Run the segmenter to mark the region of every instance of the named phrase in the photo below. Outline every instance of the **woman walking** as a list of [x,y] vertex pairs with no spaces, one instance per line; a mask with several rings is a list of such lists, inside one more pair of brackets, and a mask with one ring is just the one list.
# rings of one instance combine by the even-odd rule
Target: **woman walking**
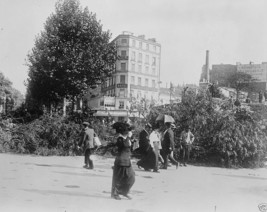
[[113,127],[119,135],[118,136],[117,140],[116,145],[118,149],[118,154],[115,160],[113,169],[112,188],[111,193],[111,197],[117,200],[119,200],[122,198],[118,195],[122,195],[129,199],[131,199],[131,198],[128,194],[135,181],[135,174],[131,164],[130,158],[131,154],[131,141],[129,137],[129,132],[130,126],[128,125],[130,124],[117,122],[118,123],[113,124]]

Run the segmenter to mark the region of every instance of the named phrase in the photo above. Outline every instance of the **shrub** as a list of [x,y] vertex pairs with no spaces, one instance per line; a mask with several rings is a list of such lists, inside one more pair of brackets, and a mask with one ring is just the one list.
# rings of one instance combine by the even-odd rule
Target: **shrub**
[[[262,130],[258,121],[262,115],[258,113],[251,111],[250,108],[232,108],[231,104],[226,100],[216,99],[213,98],[207,93],[203,91],[198,93],[188,92],[184,95],[181,103],[170,105],[166,107],[159,107],[152,110],[148,117],[151,122],[154,122],[158,114],[162,113],[174,116],[174,118],[178,127],[175,132],[178,138],[185,125],[190,125],[195,136],[195,150],[192,154],[196,156],[197,161],[201,161],[207,163],[227,167],[258,167],[263,165],[264,159],[266,156],[267,141],[265,132]],[[179,146],[179,140],[176,140],[177,145]],[[199,154],[198,150],[201,150],[201,154]]]

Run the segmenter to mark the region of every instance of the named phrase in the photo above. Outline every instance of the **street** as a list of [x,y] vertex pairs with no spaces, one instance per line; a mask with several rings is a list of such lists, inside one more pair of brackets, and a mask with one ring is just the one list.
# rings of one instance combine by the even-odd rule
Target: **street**
[[132,160],[136,175],[136,181],[130,193],[132,200],[128,200],[122,197],[122,200],[115,200],[110,198],[113,159],[94,156],[95,170],[89,170],[83,169],[83,157],[60,157],[56,156],[44,157],[25,155],[0,154],[0,211],[39,211],[77,212],[86,211],[139,212],[162,211],[178,211],[185,212],[189,211],[222,212],[238,211],[247,212],[259,211],[258,204],[267,203],[267,168],[255,169],[227,169],[211,167],[196,166],[180,167],[176,170],[174,165],[167,170],[160,170],[160,173],[146,172],[137,168],[135,160]]

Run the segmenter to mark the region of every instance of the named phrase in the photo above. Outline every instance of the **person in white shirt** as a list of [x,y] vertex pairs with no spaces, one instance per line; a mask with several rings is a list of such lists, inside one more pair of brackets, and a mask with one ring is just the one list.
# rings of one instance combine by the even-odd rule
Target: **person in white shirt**
[[194,142],[194,136],[192,132],[190,131],[190,127],[188,126],[186,126],[184,132],[183,130],[180,137],[181,145],[181,150],[182,162],[184,166],[188,166],[185,164],[188,163],[189,159],[190,159],[190,155],[192,147],[192,143]]
[[159,131],[159,125],[157,122],[155,126],[154,125],[154,129],[151,133],[149,137],[151,148],[152,146],[154,153],[155,151],[156,159],[156,167],[158,167],[158,159],[163,165],[164,161],[160,153],[161,148],[162,150],[161,141],[161,133]]

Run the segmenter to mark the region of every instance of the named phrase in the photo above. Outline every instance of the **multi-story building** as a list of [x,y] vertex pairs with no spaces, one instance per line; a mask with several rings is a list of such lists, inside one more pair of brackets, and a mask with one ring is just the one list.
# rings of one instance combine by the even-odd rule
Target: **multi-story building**
[[250,64],[244,64],[238,63],[236,64],[238,73],[239,72],[243,72],[251,75],[254,80],[253,85],[258,91],[262,90],[263,91],[267,90],[267,62],[264,62],[260,64],[255,64],[252,62],[248,63]]
[[115,42],[119,58],[116,62],[116,70],[109,79],[108,77],[101,87],[101,94],[97,97],[90,99],[89,103],[89,107],[97,110],[96,116],[111,116],[115,118],[115,120],[124,120],[131,115],[136,116],[135,111],[129,111],[130,105],[133,100],[137,101],[143,99],[158,101],[159,93],[160,70],[161,50],[161,46],[154,38],[146,39],[144,35],[136,36],[129,32],[124,32],[118,36],[111,42]]

